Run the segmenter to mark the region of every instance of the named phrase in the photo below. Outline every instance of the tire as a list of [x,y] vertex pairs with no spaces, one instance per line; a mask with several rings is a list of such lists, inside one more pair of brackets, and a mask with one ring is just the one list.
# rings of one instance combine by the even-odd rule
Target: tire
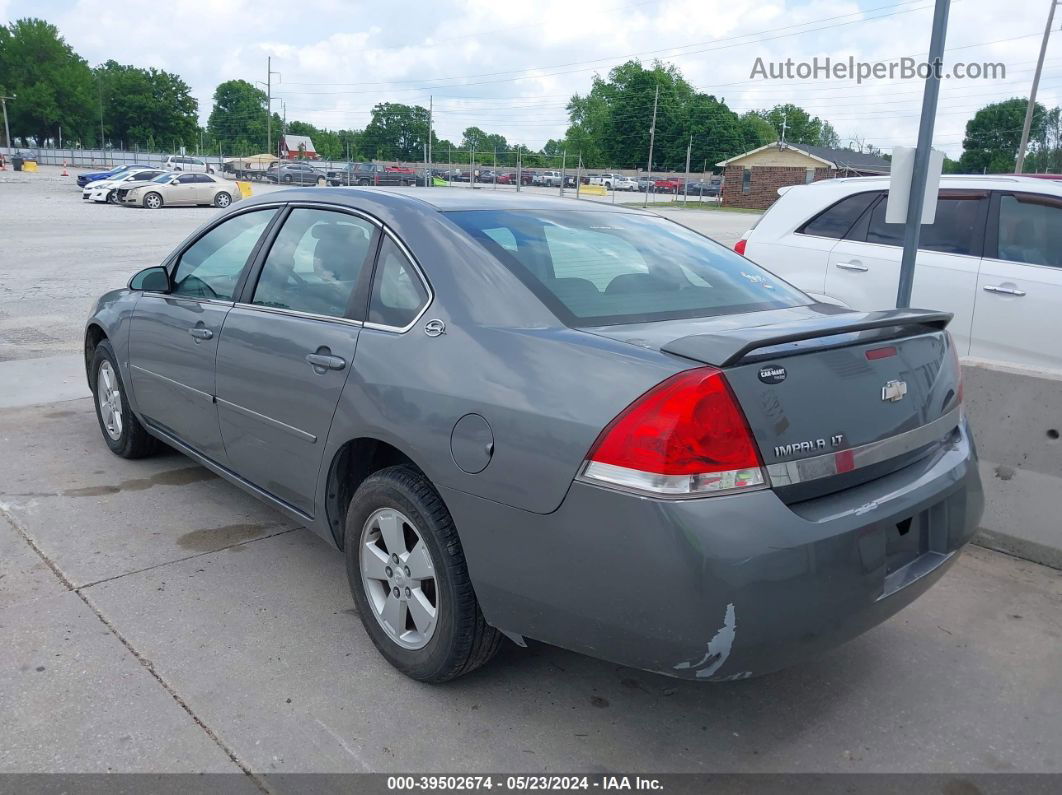
[[150,436],[130,409],[125,389],[111,344],[105,338],[96,345],[90,371],[90,378],[97,417],[105,443],[114,454],[127,459],[135,459],[145,457],[155,452],[159,443],[154,437]]
[[117,195],[116,190],[112,190],[107,193],[106,199],[106,203],[113,204],[117,204]]
[[[375,472],[360,485],[348,509],[345,527],[345,557],[349,584],[363,625],[380,654],[402,673],[421,682],[441,683],[466,674],[488,662],[501,646],[503,635],[485,622],[469,578],[466,562],[456,528],[444,503],[426,478],[409,466],[395,466]],[[400,633],[385,627],[387,606],[401,605],[395,614],[403,624]],[[420,561],[420,569],[412,565],[412,579],[405,579],[404,568],[392,567],[396,553],[400,563]],[[385,541],[384,527],[398,528],[390,546]],[[435,608],[433,617],[426,609],[410,610],[411,603]],[[392,587],[411,598],[394,599]],[[423,545],[427,560],[415,551]],[[418,578],[418,570],[431,576]]]
[[285,175],[283,178],[283,182],[289,185],[292,181],[292,177],[289,173],[289,175]]
[[162,197],[159,193],[152,191],[145,195],[142,203],[145,208],[150,209],[160,209],[163,205],[163,201]]
[[356,184],[359,186],[368,186],[369,184],[369,180],[365,178],[360,178],[362,179],[358,179]]
[[232,196],[226,191],[219,191],[215,196],[213,200],[213,206],[219,208],[227,208],[232,202]]
[[328,184],[326,179],[323,177],[318,177],[316,183],[317,187],[324,187]]

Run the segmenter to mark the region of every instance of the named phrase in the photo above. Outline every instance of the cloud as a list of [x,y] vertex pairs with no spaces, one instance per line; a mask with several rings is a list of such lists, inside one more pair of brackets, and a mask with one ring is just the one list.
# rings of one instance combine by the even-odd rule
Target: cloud
[[[73,0],[49,5],[29,0],[0,0],[8,19],[39,15],[56,24],[70,43],[93,64],[109,59],[178,72],[192,87],[205,120],[216,84],[230,78],[265,81],[267,55],[274,58],[276,111],[285,103],[288,117],[334,128],[362,128],[377,101],[425,104],[433,97],[438,135],[455,140],[472,124],[538,149],[550,137],[561,137],[568,121],[564,106],[573,93],[585,93],[595,72],[602,74],[632,55],[673,61],[699,89],[721,96],[738,112],[791,101],[832,122],[841,137],[888,148],[915,140],[922,90],[921,81],[848,82],[831,80],[762,81],[748,79],[755,58],[809,60],[815,56],[875,61],[907,56],[926,57],[933,0],[810,0],[806,2],[746,0],[539,0],[534,3],[498,3],[494,0],[439,0],[434,3],[246,0],[178,0],[166,4],[113,0]],[[965,123],[984,103],[1027,94],[1046,13],[1042,0],[1011,0],[1003,10],[997,0],[953,0],[948,35],[948,59],[1003,62],[1007,68],[1006,80],[948,80],[942,85],[935,143],[956,157]],[[1050,107],[1062,101],[1062,44],[1054,41],[1049,52],[1038,99]]]

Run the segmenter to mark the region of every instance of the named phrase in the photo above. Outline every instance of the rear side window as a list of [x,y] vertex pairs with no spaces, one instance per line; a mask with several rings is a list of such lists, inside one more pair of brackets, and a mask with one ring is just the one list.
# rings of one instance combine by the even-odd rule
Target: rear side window
[[646,322],[675,318],[702,317],[811,304],[810,298],[728,249],[671,221],[638,214],[586,211],[560,212],[475,210],[447,213],[451,218],[530,288],[567,325],[601,325]]
[[[939,197],[934,224],[921,226],[919,248],[951,254],[980,256],[984,233],[984,212],[987,206],[988,194],[979,192],[943,194]],[[903,242],[904,223],[890,224],[884,222],[887,202],[884,198],[873,209],[865,242],[879,244],[901,246]]]
[[1001,194],[999,201],[998,240],[998,258],[1014,262],[1055,267],[1062,267],[1062,199],[1034,194]]
[[404,329],[412,323],[429,299],[427,289],[410,261],[396,244],[386,236],[381,247],[373,284],[368,317],[369,322],[397,329]]
[[859,217],[880,194],[876,192],[865,192],[848,196],[827,208],[802,226],[797,232],[803,234],[839,239],[845,236]]

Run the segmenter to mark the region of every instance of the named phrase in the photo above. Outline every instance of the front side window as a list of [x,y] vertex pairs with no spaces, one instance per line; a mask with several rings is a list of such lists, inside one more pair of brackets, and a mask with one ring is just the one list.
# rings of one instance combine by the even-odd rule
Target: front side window
[[675,223],[655,217],[636,214],[586,211],[558,212],[477,210],[447,213],[449,217],[527,285],[561,320],[571,325],[600,325],[645,322],[675,318],[703,317],[811,304],[810,298],[726,248]]
[[295,208],[289,215],[271,247],[253,296],[252,304],[338,318],[346,316],[359,277],[372,255],[375,227],[367,221],[345,213],[307,208]]
[[1062,267],[1062,199],[1038,194],[1001,194],[999,205],[998,238],[998,258],[1014,262],[1055,267]]
[[876,192],[865,192],[848,196],[834,204],[816,216],[796,231],[802,234],[838,239],[843,237],[867,208],[880,194]]
[[409,326],[415,319],[427,301],[429,296],[426,288],[409,260],[393,240],[385,238],[381,248],[372,288],[368,318],[370,322],[399,329]]
[[[920,232],[919,249],[959,255],[980,255],[984,229],[983,212],[988,200],[987,192],[948,192],[939,196],[934,224],[922,225]],[[885,223],[887,192],[886,197],[875,206],[871,214],[866,242],[887,245],[902,246],[905,224],[901,223],[893,224]]]
[[182,254],[173,275],[173,295],[220,300],[232,300],[241,273],[264,230],[277,211],[273,208],[239,214],[214,227],[195,242]]

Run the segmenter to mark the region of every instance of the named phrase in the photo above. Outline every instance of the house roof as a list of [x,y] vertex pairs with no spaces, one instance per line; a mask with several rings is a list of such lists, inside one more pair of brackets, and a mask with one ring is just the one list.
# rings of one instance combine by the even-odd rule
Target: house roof
[[304,146],[306,152],[313,152],[315,151],[310,137],[306,136],[290,135],[285,134],[283,138],[285,146],[291,151],[298,150],[300,146]]
[[[890,162],[879,156],[846,149],[838,149],[827,147],[786,143],[783,147],[803,154],[813,159],[841,170],[852,170],[865,173],[888,174],[890,170]],[[724,167],[749,155],[778,146],[778,142],[774,142],[740,154],[715,164],[719,167]]]

